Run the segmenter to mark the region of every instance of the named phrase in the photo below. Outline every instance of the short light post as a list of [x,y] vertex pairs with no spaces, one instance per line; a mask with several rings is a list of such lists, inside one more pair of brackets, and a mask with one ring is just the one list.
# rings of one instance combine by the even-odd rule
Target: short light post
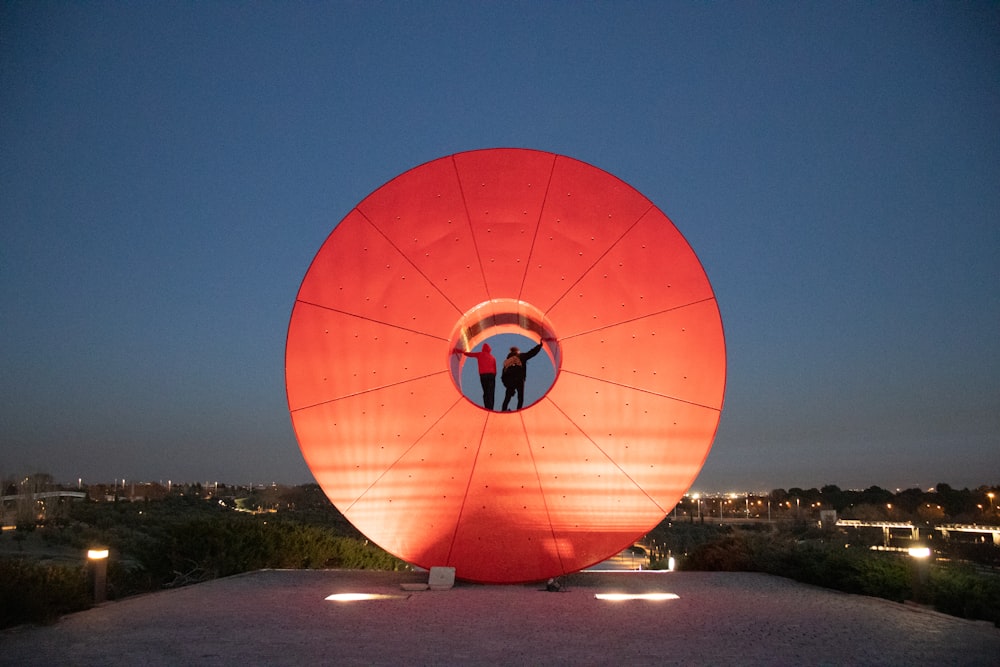
[[908,553],[911,558],[913,574],[912,586],[914,602],[922,602],[927,583],[929,571],[929,563],[931,559],[931,549],[926,546],[916,546],[908,548]]
[[94,604],[100,604],[106,600],[107,580],[107,563],[109,552],[106,548],[89,549],[87,553],[89,567],[93,583],[93,588]]

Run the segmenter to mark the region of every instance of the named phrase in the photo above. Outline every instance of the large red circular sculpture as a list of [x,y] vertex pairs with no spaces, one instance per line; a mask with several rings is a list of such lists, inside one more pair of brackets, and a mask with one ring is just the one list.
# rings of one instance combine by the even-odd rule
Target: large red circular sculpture
[[[636,190],[604,171],[565,156],[523,149],[492,149],[461,153],[434,160],[398,176],[361,201],[333,230],[305,275],[291,315],[286,348],[286,388],[292,422],[306,463],[331,501],[366,536],[391,553],[419,567],[453,566],[461,579],[491,583],[535,581],[585,568],[622,550],[662,520],[694,481],[709,451],[720,418],[725,384],[725,346],[720,314],[711,286],[694,252],[668,218]],[[557,375],[545,398],[517,412],[491,412],[465,398],[459,385],[464,358],[453,349],[471,350],[497,333],[519,333],[543,344]]]

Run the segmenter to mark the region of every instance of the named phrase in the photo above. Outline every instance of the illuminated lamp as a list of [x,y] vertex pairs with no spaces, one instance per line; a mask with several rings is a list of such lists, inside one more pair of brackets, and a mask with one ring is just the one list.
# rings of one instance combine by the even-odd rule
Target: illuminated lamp
[[109,550],[106,548],[92,548],[87,551],[87,555],[89,567],[90,577],[93,589],[93,598],[96,605],[102,603],[106,600],[107,594],[107,563],[109,556]]
[[[671,221],[640,193],[609,173],[565,156],[525,149],[492,149],[453,154],[413,168],[380,187],[349,212],[320,247],[300,286],[291,314],[286,345],[286,390],[292,423],[306,463],[331,502],[367,537],[403,560],[423,568],[454,566],[457,579],[487,583],[537,582],[586,568],[621,551],[658,524],[689,488],[707,456],[719,422],[725,385],[725,345],[718,305],[698,258]],[[519,411],[491,412],[463,396],[460,373],[467,358],[452,351],[469,350],[498,333],[517,333],[541,343],[556,375],[545,397]]]
[[405,599],[406,596],[385,594],[367,593],[336,593],[330,595],[325,598],[326,601],[343,602],[356,602],[365,601],[384,600]]
[[625,593],[599,593],[594,595],[595,599],[607,601],[627,601],[634,600],[657,601],[672,600],[679,599],[678,595],[671,593],[665,593],[658,592],[654,593],[637,593],[633,594]]

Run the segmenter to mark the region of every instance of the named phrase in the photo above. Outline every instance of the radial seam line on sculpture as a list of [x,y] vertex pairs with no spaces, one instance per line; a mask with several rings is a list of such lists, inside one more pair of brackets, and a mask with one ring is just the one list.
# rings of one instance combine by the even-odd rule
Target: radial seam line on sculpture
[[585,278],[606,255],[611,252],[632,229],[639,224],[643,217],[655,208],[651,203],[648,208],[635,219],[598,257],[594,259],[590,266],[583,270],[572,284],[568,286],[564,292],[556,298],[554,302],[545,310],[546,314],[552,310],[579,282]]
[[566,413],[562,410],[554,400],[549,399],[553,407],[571,423],[583,437],[591,443],[607,460],[612,465],[620,471],[633,485],[637,489],[653,503],[653,505],[665,514],[669,510],[665,510],[656,499],[649,495],[643,487],[628,473],[595,441],[590,436],[584,429]]
[[465,220],[474,248],[476,257],[486,294],[487,300],[492,299],[489,283],[486,278],[486,274],[475,233],[472,226],[470,213],[462,181],[455,158],[453,154],[450,159],[454,170],[460,194],[465,215]]
[[433,288],[461,315],[462,311],[438,286],[438,285],[419,269],[407,255],[403,253],[399,247],[361,210],[356,208],[358,212],[371,227],[382,236],[391,247]]
[[524,422],[523,412],[518,414],[520,419],[525,439],[527,444],[532,466],[535,472],[536,480],[543,505],[547,522],[559,562],[561,572],[565,573],[566,569],[562,556],[562,552],[559,541],[556,535],[548,505],[544,488],[541,479],[534,453],[531,436]]
[[399,325],[343,310],[308,301],[297,299],[295,303],[300,303],[328,311],[337,313],[385,326],[415,334],[447,342],[447,338]]
[[433,377],[444,374],[450,374],[450,370],[443,370],[432,373],[414,377],[399,381],[347,394],[312,404],[295,408],[290,408],[290,412],[296,412],[313,408],[377,391]]
[[461,506],[457,517],[449,546],[446,563],[451,563],[451,557],[468,500],[469,492],[476,470],[483,443],[485,439],[485,434],[488,421],[491,416],[487,415],[483,422],[483,426],[479,438],[471,469],[469,473],[465,491],[463,492]]
[[564,368],[560,371],[568,374],[589,379],[651,395],[717,412],[721,412],[721,407],[715,407],[692,401],[666,394],[661,393],[640,387],[619,382],[616,382]]
[[556,155],[553,159],[550,168],[549,175],[539,211],[535,223],[535,227],[526,261],[526,265],[521,277],[521,283],[518,289],[517,299],[520,301],[523,295],[525,283],[529,272],[531,268],[533,254],[541,224],[542,215],[545,210],[556,165],[560,156]]
[[428,432],[448,414],[463,399],[459,398],[424,430],[425,431],[418,435],[412,443],[391,463],[377,476],[375,480],[346,507],[342,512],[346,517],[347,512],[359,501],[390,471],[426,436]]
[[560,341],[568,340],[577,337],[591,334],[608,329],[635,322],[667,313],[715,300],[715,296],[711,296],[690,302],[643,315],[600,326],[595,328],[566,335],[560,336]]

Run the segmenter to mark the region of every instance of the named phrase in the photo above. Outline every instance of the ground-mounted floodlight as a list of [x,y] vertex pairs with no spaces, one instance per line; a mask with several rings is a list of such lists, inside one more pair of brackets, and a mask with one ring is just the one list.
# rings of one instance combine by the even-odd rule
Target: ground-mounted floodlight
[[673,593],[657,592],[652,593],[597,593],[594,597],[599,600],[617,602],[638,600],[647,601],[662,601],[679,599],[678,595]]
[[376,593],[350,592],[345,593],[337,593],[329,595],[325,599],[326,601],[341,602],[359,602],[368,601],[387,600],[404,599],[408,596]]

